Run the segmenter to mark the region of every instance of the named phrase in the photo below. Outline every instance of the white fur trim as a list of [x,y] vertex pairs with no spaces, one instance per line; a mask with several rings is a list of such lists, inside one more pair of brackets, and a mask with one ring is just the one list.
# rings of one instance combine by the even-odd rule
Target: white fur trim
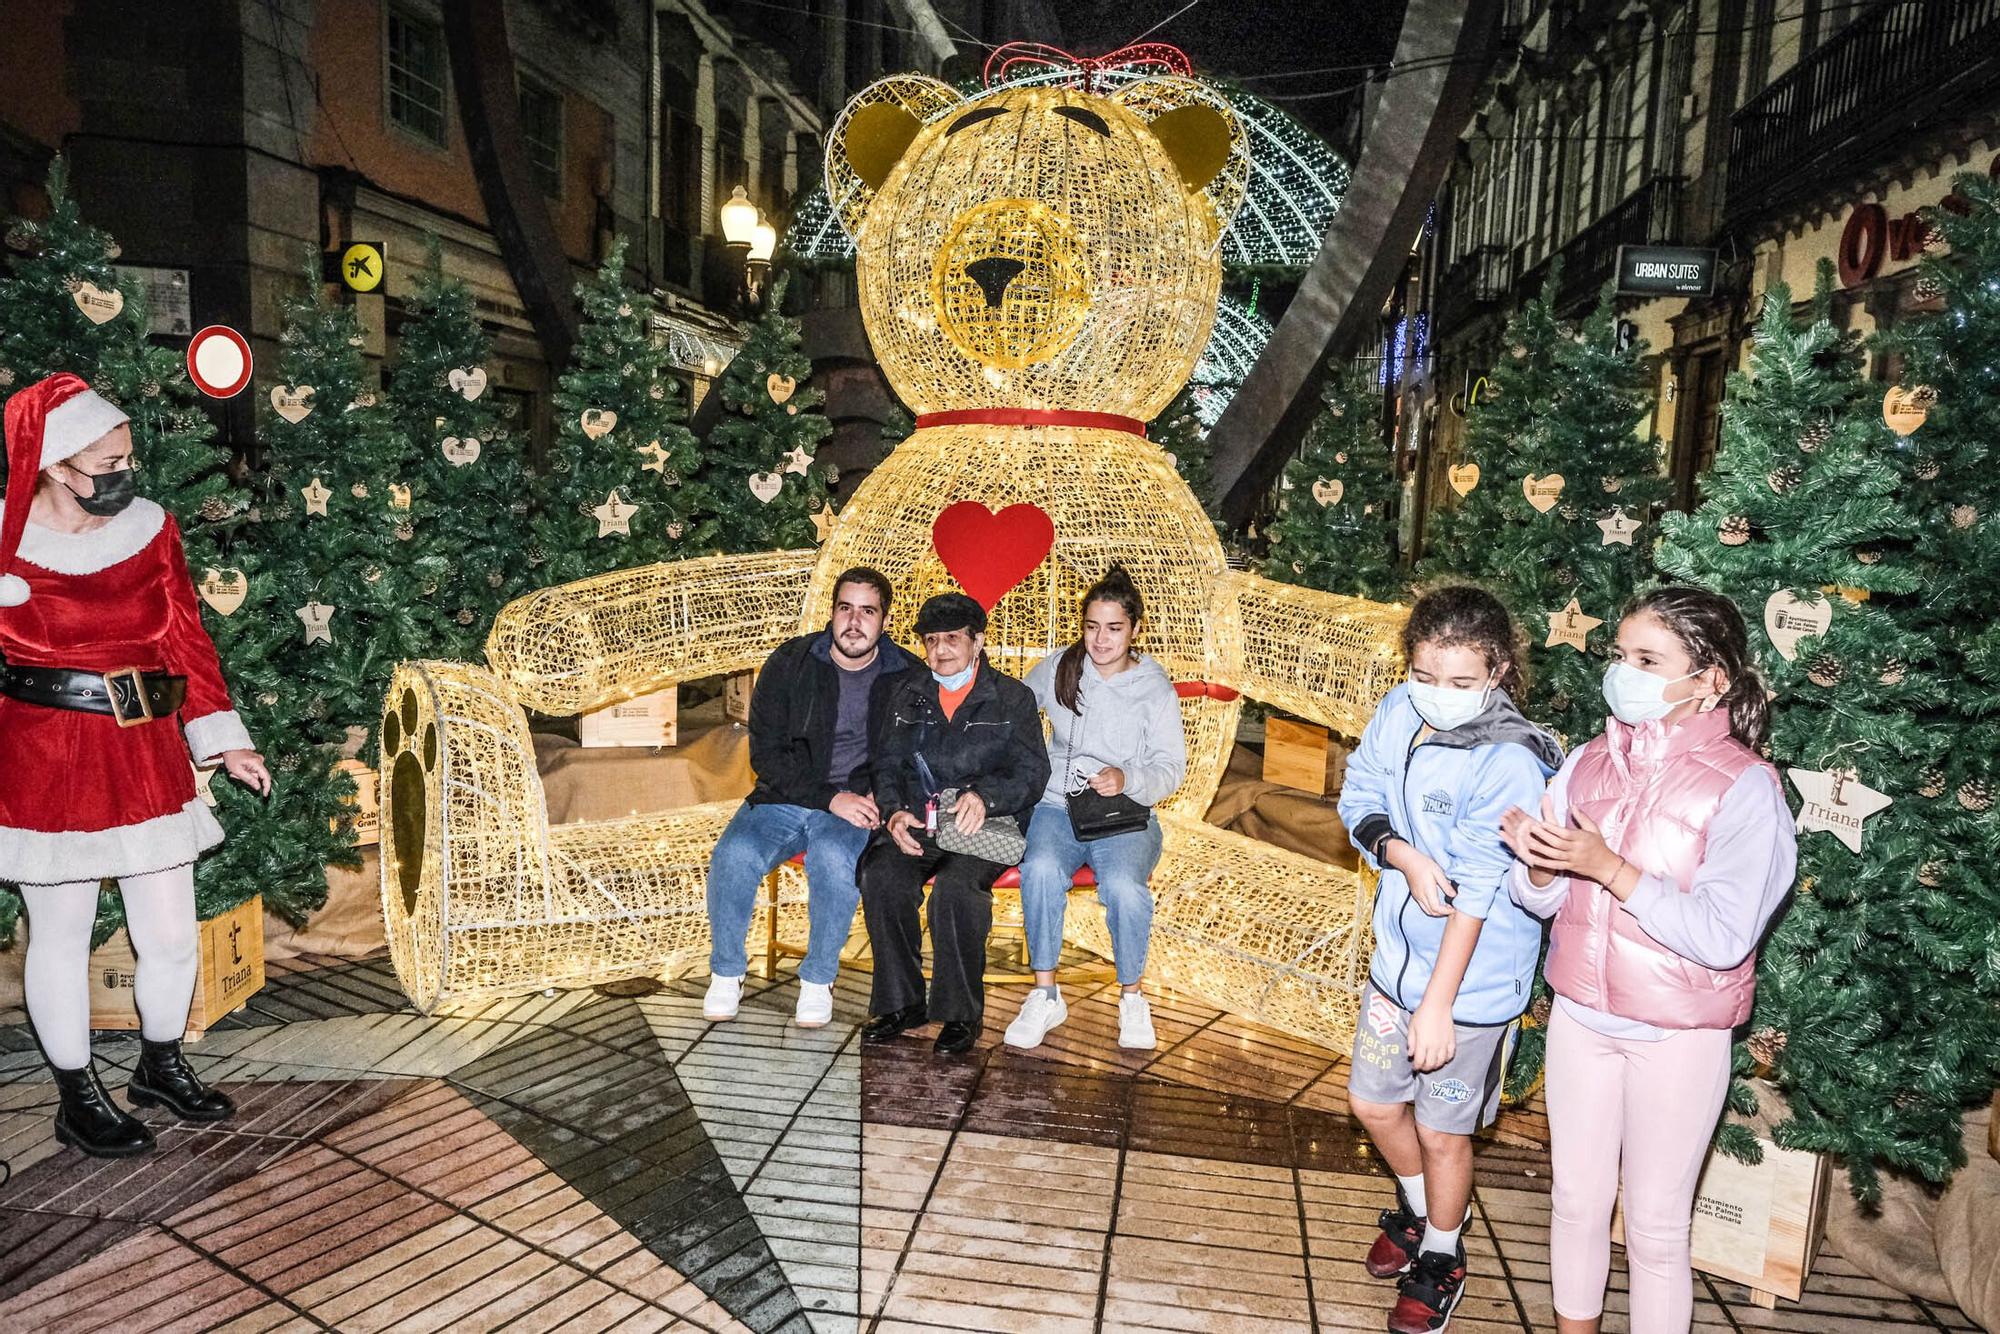
[[215,763],[224,752],[237,749],[254,750],[255,746],[236,710],[228,710],[209,714],[185,722],[184,735],[195,764],[201,768]]
[[47,832],[0,827],[0,880],[29,884],[61,884],[84,880],[145,874],[195,862],[201,852],[222,842],[224,830],[198,796],[181,810],[132,825],[97,831]]
[[133,557],[147,548],[163,529],[167,513],[153,500],[140,497],[124,510],[99,527],[82,533],[62,533],[30,522],[24,530],[17,553],[19,559],[60,575],[84,575],[100,572]]
[[129,422],[127,414],[92,389],[86,388],[48,411],[45,418],[40,467],[44,469],[73,457],[115,428]]
[[0,607],[9,607],[22,605],[30,598],[30,587],[18,576],[11,574],[0,575]]

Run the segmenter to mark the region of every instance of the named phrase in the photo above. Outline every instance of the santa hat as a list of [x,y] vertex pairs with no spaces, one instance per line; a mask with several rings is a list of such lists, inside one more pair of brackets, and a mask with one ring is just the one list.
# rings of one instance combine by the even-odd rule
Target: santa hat
[[75,374],[58,373],[12,395],[5,407],[5,434],[9,483],[0,512],[0,607],[22,605],[29,597],[28,583],[8,570],[14,563],[36,489],[38,472],[73,457],[130,418]]

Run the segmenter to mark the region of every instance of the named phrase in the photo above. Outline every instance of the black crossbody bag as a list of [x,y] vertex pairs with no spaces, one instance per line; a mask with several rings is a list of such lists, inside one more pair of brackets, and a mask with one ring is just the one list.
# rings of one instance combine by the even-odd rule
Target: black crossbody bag
[[[1151,819],[1151,809],[1122,794],[1106,797],[1086,785],[1080,790],[1066,793],[1066,802],[1074,837],[1081,842],[1091,842],[1146,829]],[[1083,700],[1079,689],[1076,722],[1067,739],[1064,769],[1066,786],[1071,779],[1075,736],[1083,727]]]

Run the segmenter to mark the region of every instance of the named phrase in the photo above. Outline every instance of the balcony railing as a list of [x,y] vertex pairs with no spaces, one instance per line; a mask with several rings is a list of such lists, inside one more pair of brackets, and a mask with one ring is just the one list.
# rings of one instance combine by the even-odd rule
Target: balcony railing
[[1511,285],[1512,269],[1509,252],[1499,245],[1489,244],[1473,248],[1453,263],[1441,278],[1433,305],[1437,330],[1441,334],[1461,327],[1482,311],[1504,300]]
[[1963,107],[1992,101],[1992,80],[2000,71],[2000,0],[1890,0],[1858,18],[1733,115],[1725,213],[1733,223],[1781,206],[1832,175],[1868,167],[1882,158],[1898,139]]
[[[1558,308],[1566,312],[1591,304],[1606,281],[1613,276],[1619,247],[1630,244],[1673,244],[1681,241],[1680,204],[1682,181],[1679,177],[1655,176],[1644,182],[1624,200],[1579,233],[1557,252],[1562,262],[1561,280],[1556,293]],[[1532,295],[1543,283],[1551,260],[1544,260],[1524,275],[1520,283],[1522,296]]]

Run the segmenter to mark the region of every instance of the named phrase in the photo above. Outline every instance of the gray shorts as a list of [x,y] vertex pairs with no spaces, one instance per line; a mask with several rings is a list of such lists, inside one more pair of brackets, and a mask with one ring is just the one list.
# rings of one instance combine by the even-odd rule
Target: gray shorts
[[1505,1068],[1513,1049],[1519,1021],[1489,1026],[1454,1025],[1455,1049],[1452,1059],[1439,1069],[1421,1073],[1413,1070],[1407,1051],[1410,1014],[1369,984],[1362,994],[1348,1084],[1350,1098],[1381,1104],[1413,1103],[1417,1123],[1432,1130],[1468,1135],[1492,1123],[1497,1116],[1503,1088]]

